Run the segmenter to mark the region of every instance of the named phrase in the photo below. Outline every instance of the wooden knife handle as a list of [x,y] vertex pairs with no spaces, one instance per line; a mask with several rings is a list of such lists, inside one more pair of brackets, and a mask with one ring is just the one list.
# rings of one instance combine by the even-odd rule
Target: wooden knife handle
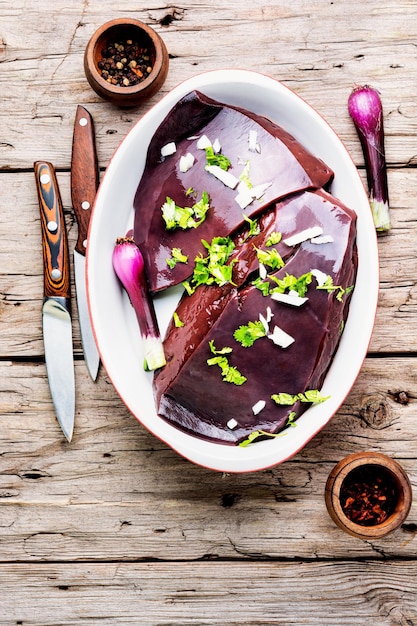
[[99,183],[99,174],[95,138],[94,124],[91,114],[83,107],[78,105],[75,118],[72,150],[71,173],[71,191],[72,203],[78,226],[78,237],[75,248],[79,253],[85,255],[88,230],[92,208]]
[[42,244],[44,268],[44,297],[63,297],[69,300],[70,296],[70,267],[67,237],[61,198],[54,168],[50,162],[38,161],[34,163],[35,176],[40,210],[42,237]]

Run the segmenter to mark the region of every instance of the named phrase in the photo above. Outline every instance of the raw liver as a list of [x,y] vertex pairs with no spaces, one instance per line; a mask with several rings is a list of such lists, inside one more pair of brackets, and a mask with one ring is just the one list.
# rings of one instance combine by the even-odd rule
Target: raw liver
[[[248,240],[235,251],[239,259],[247,259],[236,269],[238,287],[200,287],[193,296],[184,295],[177,311],[185,325],[181,328],[169,327],[164,344],[168,364],[154,376],[154,388],[158,414],[180,428],[206,438],[224,443],[236,444],[257,429],[277,433],[285,426],[289,413],[294,410],[300,415],[309,405],[299,403],[290,407],[277,406],[270,398],[271,394],[281,392],[296,394],[309,389],[320,389],[340,339],[340,330],[347,315],[350,297],[346,295],[340,303],[334,293],[316,290],[314,277],[307,293],[309,299],[304,306],[297,308],[275,302],[250,284],[259,264],[252,253],[254,240]],[[354,284],[357,264],[355,213],[323,190],[299,194],[275,205],[263,218],[265,228],[255,243],[261,248],[272,230],[283,232],[283,238],[312,226],[322,226],[324,233],[333,236],[334,242],[317,245],[307,241],[291,249],[282,242],[276,246],[286,261],[286,266],[273,275],[281,277],[288,273],[298,276],[317,268],[332,277],[334,284],[345,288]],[[264,314],[268,305],[274,314],[270,329],[276,324],[295,338],[295,342],[286,349],[280,348],[267,338],[258,339],[252,348],[243,348],[233,337],[233,332],[241,325],[258,319],[260,313]],[[234,348],[228,361],[249,379],[243,385],[237,386],[223,381],[218,366],[208,366],[207,361],[212,355],[209,348],[210,339],[218,349],[228,346]],[[260,399],[266,400],[266,408],[257,416],[253,415],[252,406]],[[236,419],[238,427],[232,430],[226,426],[231,417]]]
[[[324,187],[332,179],[333,173],[322,161],[314,156],[282,128],[263,117],[216,102],[198,92],[192,92],[183,98],[170,112],[155,133],[149,147],[145,169],[137,189],[134,201],[135,214],[134,237],[144,256],[150,290],[154,293],[181,282],[193,272],[193,261],[197,254],[204,251],[201,240],[211,241],[214,236],[227,236],[237,231],[244,222],[243,215],[252,216],[259,214],[273,202],[286,196],[307,189]],[[238,178],[243,168],[242,161],[250,160],[250,180],[255,185],[271,182],[271,186],[265,193],[261,201],[256,200],[243,211],[235,200],[237,192],[227,187],[204,169],[206,162],[205,150],[196,149],[196,140],[188,139],[197,134],[206,134],[212,142],[218,137],[222,147],[222,153],[230,159],[232,164],[230,171]],[[160,211],[168,195],[180,206],[192,206],[194,200],[185,193],[190,188],[196,189],[199,199],[203,190],[209,194],[211,207],[205,222],[195,229],[167,231]],[[173,246],[181,248],[183,253],[189,256],[190,262],[186,264],[178,263],[173,270],[167,266],[166,259],[170,257]],[[197,161],[187,173],[181,173],[179,169],[180,157],[190,151]],[[248,151],[249,130],[256,130],[261,153]],[[172,141],[176,142],[177,150],[174,155],[161,159],[160,152],[162,147]]]

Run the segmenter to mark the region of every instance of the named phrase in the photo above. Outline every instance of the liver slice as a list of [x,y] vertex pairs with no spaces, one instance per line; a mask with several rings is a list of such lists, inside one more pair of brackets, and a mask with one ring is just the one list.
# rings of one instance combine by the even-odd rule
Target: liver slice
[[[237,287],[200,287],[193,296],[184,295],[177,311],[185,324],[183,328],[169,327],[165,340],[167,366],[156,373],[154,380],[155,396],[159,415],[180,428],[204,438],[225,443],[236,444],[258,428],[275,434],[284,428],[290,412],[296,411],[298,417],[309,405],[298,403],[292,406],[278,406],[270,399],[272,394],[282,392],[293,394],[320,388],[339,342],[342,325],[347,316],[350,296],[346,294],[340,303],[335,293],[316,289],[316,280],[309,286],[307,303],[298,309],[266,298],[250,282],[257,273],[258,262],[253,254],[254,239],[250,239],[235,250],[241,264],[236,269]],[[297,276],[317,269],[332,277],[334,284],[345,288],[354,284],[357,262],[355,213],[325,191],[300,193],[275,205],[262,217],[265,227],[255,244],[263,249],[270,231],[280,231],[284,238],[312,226],[322,226],[324,234],[333,236],[333,242],[316,245],[307,240],[291,249],[282,242],[276,246],[286,261],[285,267],[273,274],[278,278],[288,273]],[[273,314],[270,330],[276,324],[296,339],[289,348],[282,349],[266,337],[257,340],[251,348],[243,348],[233,337],[233,333],[239,326],[259,318],[259,313],[264,314],[269,306]],[[228,361],[248,378],[244,385],[238,386],[223,381],[218,366],[208,366],[207,361],[212,355],[209,346],[211,339],[218,349],[228,346],[233,348]],[[265,400],[267,406],[256,417],[251,408],[260,400]],[[227,424],[232,417],[239,425],[231,430]]]
[[[134,199],[135,216],[134,237],[144,256],[150,291],[154,293],[185,280],[192,273],[194,257],[204,250],[201,240],[211,241],[214,236],[227,236],[238,231],[244,223],[244,215],[251,217],[261,214],[270,204],[289,195],[304,190],[325,187],[333,177],[333,171],[308,151],[283,129],[265,118],[215,101],[198,92],[192,92],[183,98],[171,111],[154,134],[148,150],[146,165]],[[253,184],[272,183],[261,199],[256,200],[243,211],[235,199],[237,191],[229,188],[205,170],[206,160],[205,151],[196,148],[196,139],[189,138],[197,134],[206,134],[213,143],[219,137],[223,154],[230,159],[232,166],[229,171],[239,178],[246,161],[250,161],[250,179]],[[180,207],[193,206],[194,200],[186,191],[191,188],[197,191],[199,199],[203,190],[209,194],[211,207],[205,222],[195,229],[167,231],[160,211],[168,195]],[[189,256],[190,262],[186,264],[179,263],[171,270],[166,263],[173,247],[181,248],[183,253]],[[179,171],[180,157],[190,151],[196,158],[193,166],[186,174]],[[256,130],[261,152],[249,151],[249,130]],[[176,154],[161,159],[161,148],[173,140],[177,147]]]

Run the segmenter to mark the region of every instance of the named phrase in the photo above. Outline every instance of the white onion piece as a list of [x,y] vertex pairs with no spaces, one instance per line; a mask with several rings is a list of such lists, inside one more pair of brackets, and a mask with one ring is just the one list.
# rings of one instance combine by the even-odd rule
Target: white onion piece
[[262,324],[265,331],[265,334],[268,334],[269,330],[269,321],[271,320],[267,320],[267,318],[261,314],[259,314],[259,319]]
[[308,299],[307,297],[302,297],[297,294],[296,295],[288,293],[283,293],[275,292],[270,295],[271,299],[275,301],[294,306],[298,307],[303,305]]
[[314,236],[311,240],[311,243],[316,244],[321,244],[330,243],[334,242],[334,238],[330,235],[323,235],[315,237]]
[[264,400],[259,400],[259,401],[254,404],[256,405],[253,405],[252,410],[254,415],[258,415],[265,407],[266,403]]
[[185,155],[181,156],[179,166],[179,168],[182,173],[186,173],[193,166],[195,159],[193,155],[189,152]]
[[224,184],[234,190],[240,181],[231,173],[224,170],[216,165],[207,165],[205,168],[207,172],[208,172],[214,176]]
[[204,150],[207,148],[212,147],[212,144],[208,137],[206,135],[202,135],[198,140],[196,146],[199,149]]
[[238,426],[238,422],[233,418],[231,418],[227,423],[227,427],[232,430],[236,428]]
[[249,136],[248,140],[249,144],[248,149],[252,152],[256,152],[260,153],[260,146],[258,142],[257,141],[257,131],[255,130],[250,130],[249,132]]
[[265,280],[267,277],[267,269],[264,264],[260,263],[259,266],[259,275],[262,280]]
[[290,346],[295,340],[293,337],[281,329],[276,325],[272,334],[268,335],[268,338],[272,340],[274,344],[282,348],[286,348]]
[[315,237],[323,235],[323,229],[319,226],[313,226],[315,227],[308,228],[293,235],[283,240],[284,243],[289,246],[293,246]]
[[216,154],[220,152],[221,148],[221,146],[220,142],[218,138],[216,138],[212,145],[213,149],[213,150]]
[[237,188],[238,192],[235,198],[236,201],[239,205],[241,209],[243,209],[253,202],[254,198],[251,192],[251,190],[245,182],[240,181]]
[[176,152],[176,146],[175,142],[169,142],[161,148],[161,156],[164,157],[170,156]]
[[272,182],[266,182],[268,183],[263,183],[255,186],[251,189],[252,195],[254,198],[258,199],[262,197],[267,189],[272,185]]

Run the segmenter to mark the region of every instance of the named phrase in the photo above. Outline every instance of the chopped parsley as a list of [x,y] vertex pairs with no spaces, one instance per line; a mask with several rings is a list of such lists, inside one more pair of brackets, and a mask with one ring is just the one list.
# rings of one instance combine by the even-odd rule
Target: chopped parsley
[[251,347],[257,339],[266,336],[266,332],[265,328],[263,324],[259,319],[255,321],[249,321],[247,325],[242,325],[237,329],[235,331],[233,335],[236,341],[240,343],[244,347]]
[[274,247],[271,251],[267,251],[260,249],[256,248],[257,255],[259,262],[266,266],[270,267],[273,270],[282,268],[285,264],[281,256],[278,251]]
[[173,269],[176,265],[178,263],[187,263],[188,261],[188,256],[184,255],[182,252],[181,248],[174,247],[171,251],[171,257],[166,259],[166,262],[170,269]]
[[177,312],[175,310],[173,314],[173,319],[175,327],[179,328],[184,326],[184,323],[180,318]]
[[203,191],[200,200],[191,207],[179,207],[172,198],[167,197],[163,206],[161,207],[162,215],[167,230],[172,230],[178,228],[185,229],[196,228],[203,222],[210,207],[209,202],[209,197],[207,192]]
[[334,292],[336,293],[336,299],[341,302],[343,298],[343,296],[349,294],[353,290],[353,286],[350,286],[345,289],[339,285],[334,285],[332,277],[328,275],[324,283],[315,287],[319,290],[325,290],[329,293]]
[[270,291],[270,285],[269,281],[264,280],[260,277],[257,277],[252,283],[252,285],[256,287],[259,291],[260,290],[263,295],[264,296],[268,296]]
[[215,356],[206,360],[209,366],[218,365],[221,371],[221,374],[224,382],[232,383],[239,386],[246,382],[247,378],[241,374],[237,368],[229,364],[228,358],[223,355],[232,353],[232,348],[226,347],[219,350],[215,348],[213,339],[209,343],[210,350]]
[[275,282],[277,286],[271,289],[270,292],[272,293],[274,292],[283,293],[287,291],[293,291],[297,293],[300,297],[304,297],[307,291],[309,285],[312,281],[312,274],[313,273],[309,272],[297,277],[293,275],[287,274],[282,278],[270,277]]
[[271,395],[271,399],[278,405],[290,406],[294,404],[299,400],[300,402],[307,403],[318,404],[323,402],[330,398],[330,396],[323,396],[319,390],[305,390],[307,391],[294,395],[290,394],[281,392],[281,393]]
[[269,437],[274,438],[283,436],[287,433],[271,433],[266,431],[260,430],[256,430],[249,434],[247,438],[239,443],[238,445],[242,447],[245,447],[259,439],[261,437]]
[[220,153],[215,152],[212,146],[210,146],[205,148],[207,165],[215,165],[219,166],[222,170],[227,171],[231,165],[231,161],[227,157]]
[[196,257],[194,271],[192,276],[189,281],[185,281],[183,285],[189,295],[193,294],[198,286],[203,284],[208,285],[215,284],[221,286],[227,283],[232,283],[232,272],[235,261],[228,262],[231,254],[236,246],[229,237],[213,237],[211,244],[204,240],[201,241],[208,252],[206,258],[201,255]]
[[254,236],[260,234],[260,227],[257,219],[253,219],[249,218],[246,214],[243,214],[243,218],[248,224],[248,231],[244,237],[244,241],[245,241],[252,236]]
[[292,411],[288,416],[287,419],[286,426],[290,426],[295,427],[296,425],[295,419],[296,417],[296,412]]
[[265,244],[268,248],[280,242],[282,238],[282,234],[281,233],[277,231],[273,231],[269,236]]

